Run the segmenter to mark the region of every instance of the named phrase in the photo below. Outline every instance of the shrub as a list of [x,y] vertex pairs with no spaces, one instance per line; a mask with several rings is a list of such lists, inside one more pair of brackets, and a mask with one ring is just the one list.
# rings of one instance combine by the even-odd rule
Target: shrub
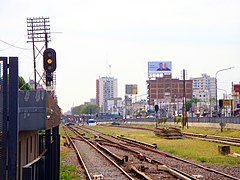
[[177,123],[182,122],[182,117],[174,117],[174,123],[175,123],[179,124]]
[[158,124],[165,123],[166,123],[167,119],[166,117],[163,117],[158,119]]

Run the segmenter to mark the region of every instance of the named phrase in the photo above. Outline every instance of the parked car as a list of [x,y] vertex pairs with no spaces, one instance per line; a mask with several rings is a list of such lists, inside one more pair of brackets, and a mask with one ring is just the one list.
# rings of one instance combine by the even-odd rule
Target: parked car
[[120,125],[120,123],[114,121],[113,123],[112,121],[112,125]]
[[152,115],[149,115],[145,118],[156,118]]

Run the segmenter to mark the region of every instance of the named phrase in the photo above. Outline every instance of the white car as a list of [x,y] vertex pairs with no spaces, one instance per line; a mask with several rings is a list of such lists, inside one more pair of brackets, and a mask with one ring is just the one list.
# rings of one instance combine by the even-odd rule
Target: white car
[[150,115],[145,118],[156,118],[154,116]]

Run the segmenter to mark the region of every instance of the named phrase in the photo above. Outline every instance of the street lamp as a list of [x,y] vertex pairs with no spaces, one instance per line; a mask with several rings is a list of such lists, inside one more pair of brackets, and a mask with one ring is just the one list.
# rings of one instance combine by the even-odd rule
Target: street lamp
[[[225,92],[226,93],[226,97],[227,97],[227,91],[223,89],[217,88],[217,89]],[[227,110],[228,109],[224,108],[223,107],[225,116],[227,115]],[[222,114],[222,108],[221,106],[219,111],[221,111],[218,113]],[[228,98],[223,97],[223,99],[227,99]]]
[[223,89],[217,88],[217,89],[225,92],[225,98],[223,95],[223,99],[228,99],[227,96],[227,91]]
[[217,71],[215,74],[215,78],[216,92],[216,108],[215,106],[216,110],[215,108],[216,112],[218,112],[218,106],[217,93],[217,74],[220,72],[228,70],[233,68],[235,67],[231,67],[223,69]]

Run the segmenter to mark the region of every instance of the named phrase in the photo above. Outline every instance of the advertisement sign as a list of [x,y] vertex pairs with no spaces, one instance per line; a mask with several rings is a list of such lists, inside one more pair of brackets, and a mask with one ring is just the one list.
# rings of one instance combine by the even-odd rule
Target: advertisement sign
[[132,92],[132,86],[130,85],[126,85],[126,89],[125,94],[131,94]]
[[132,94],[136,95],[137,93],[137,85],[132,85]]
[[232,100],[223,100],[223,106],[232,106]]
[[234,91],[236,92],[240,92],[240,84],[235,84],[234,87]]
[[126,94],[132,95],[130,94],[132,94],[136,95],[137,93],[137,85],[126,85],[126,92],[125,90]]
[[160,61],[156,62],[148,62],[148,74],[158,74],[171,73],[172,71],[172,62],[170,61]]

